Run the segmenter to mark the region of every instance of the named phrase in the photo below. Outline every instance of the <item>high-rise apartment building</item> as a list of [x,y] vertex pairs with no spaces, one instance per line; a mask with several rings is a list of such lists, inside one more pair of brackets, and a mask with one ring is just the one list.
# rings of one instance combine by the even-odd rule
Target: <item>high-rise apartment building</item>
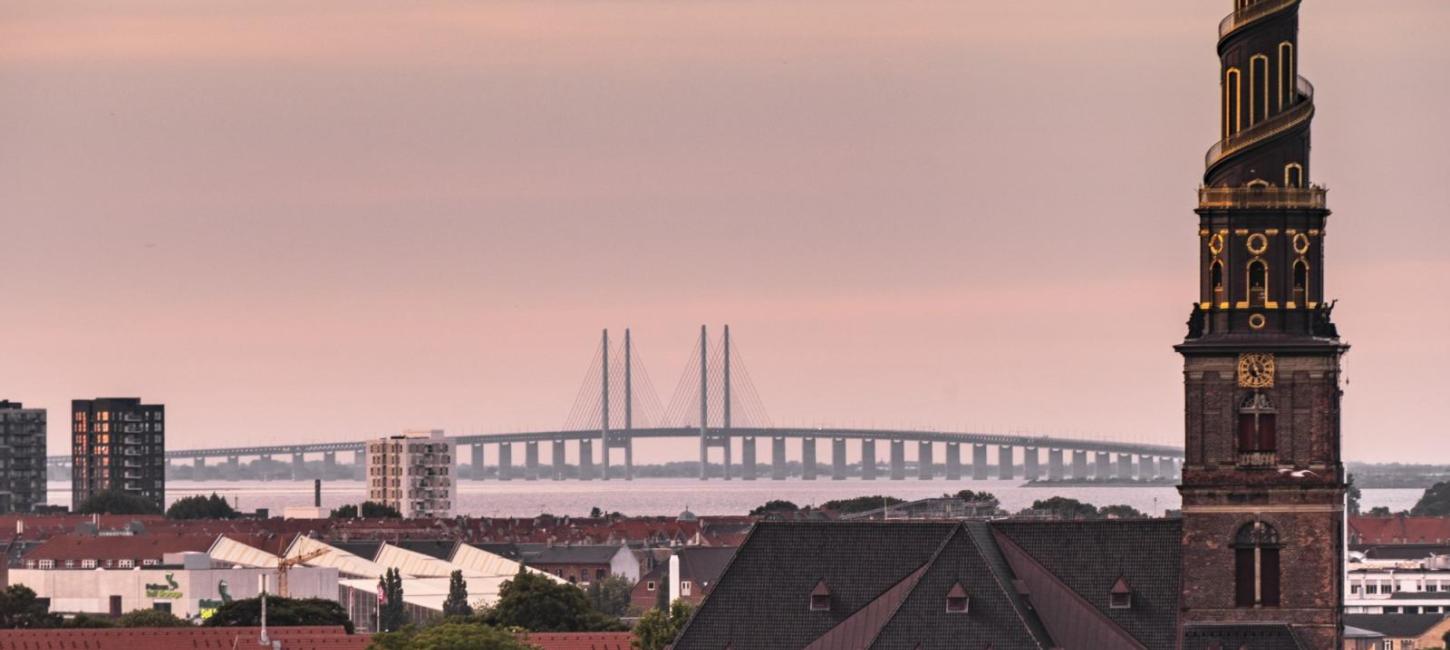
[[368,500],[392,506],[406,517],[451,517],[456,497],[456,487],[454,467],[454,444],[440,430],[426,431],[408,431],[401,435],[372,440],[367,443]]
[[46,502],[46,411],[42,409],[25,409],[21,403],[0,400],[0,513],[27,512]]
[[74,400],[72,404],[72,507],[76,507],[96,493],[114,490],[145,497],[164,508],[165,468],[165,407],[158,404],[142,404],[140,398],[100,398],[92,400]]

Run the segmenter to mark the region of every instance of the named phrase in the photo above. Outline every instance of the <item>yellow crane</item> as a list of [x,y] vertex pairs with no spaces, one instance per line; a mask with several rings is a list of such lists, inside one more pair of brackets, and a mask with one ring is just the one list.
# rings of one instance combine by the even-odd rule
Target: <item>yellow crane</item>
[[277,566],[278,576],[278,595],[285,598],[289,597],[288,582],[288,573],[291,568],[316,558],[327,553],[329,549],[320,548],[288,558],[279,558]]

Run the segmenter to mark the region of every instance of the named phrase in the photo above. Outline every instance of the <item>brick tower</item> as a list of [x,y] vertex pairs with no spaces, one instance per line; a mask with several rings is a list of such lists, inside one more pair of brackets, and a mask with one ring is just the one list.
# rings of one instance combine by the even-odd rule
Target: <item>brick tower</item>
[[1236,625],[1288,626],[1306,648],[1340,648],[1342,591],[1344,475],[1340,454],[1340,366],[1348,346],[1340,341],[1324,296],[1325,189],[1309,183],[1310,124],[1314,113],[1313,87],[1299,75],[1297,37],[1300,0],[1234,0],[1234,11],[1220,25],[1221,136],[1208,153],[1198,209],[1200,293],[1189,321],[1187,339],[1175,349],[1184,356],[1186,453],[1180,489],[1183,502],[1183,625],[1187,634]]

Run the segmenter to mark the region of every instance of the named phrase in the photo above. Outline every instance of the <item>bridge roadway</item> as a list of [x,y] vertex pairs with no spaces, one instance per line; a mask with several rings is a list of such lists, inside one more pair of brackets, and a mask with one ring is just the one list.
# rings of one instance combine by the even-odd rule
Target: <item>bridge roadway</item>
[[[703,437],[699,428],[675,427],[612,430],[605,439],[598,430],[533,432],[449,436],[463,457],[463,447],[471,448],[474,468],[484,467],[484,445],[496,445],[500,479],[515,478],[514,470],[523,469],[522,479],[539,479],[538,442],[553,444],[552,478],[562,479],[566,442],[579,445],[581,478],[595,478],[594,462],[602,460],[607,475],[611,449],[623,449],[625,478],[632,476],[632,440],[651,438],[700,439],[700,459],[707,462],[710,448],[722,448],[726,479],[738,463],[731,463],[729,440],[739,439],[742,456],[738,464],[743,479],[756,479],[756,438],[772,440],[772,478],[785,478],[785,439],[801,439],[802,479],[817,478],[816,439],[830,439],[830,459],[820,464],[829,466],[833,480],[846,478],[846,440],[858,441],[862,458],[861,477],[875,479],[879,460],[887,460],[890,479],[906,478],[905,444],[917,443],[917,475],[924,479],[934,478],[933,449],[944,444],[946,477],[953,480],[964,475],[960,445],[971,445],[970,477],[977,479],[990,478],[988,446],[998,447],[995,472],[999,478],[1014,478],[1020,449],[1023,478],[1041,478],[1039,449],[1048,449],[1047,477],[1053,479],[1143,479],[1176,476],[1184,451],[1175,446],[1024,435],[967,433],[924,430],[888,430],[822,427],[732,428],[728,431],[712,427]],[[241,457],[291,456],[295,467],[300,467],[306,454],[322,454],[327,465],[335,464],[337,452],[352,453],[356,464],[362,464],[363,442],[333,442],[198,449],[167,450],[167,460],[190,459],[199,466],[209,458],[224,459],[234,466]],[[525,465],[521,469],[513,467],[512,445],[525,444]],[[69,466],[69,456],[49,456],[50,465]],[[876,441],[888,443],[887,459],[877,458]],[[593,451],[594,442],[603,442],[605,451],[597,460]],[[1064,465],[1064,452],[1070,453],[1071,465]],[[1089,470],[1088,454],[1095,455]]]

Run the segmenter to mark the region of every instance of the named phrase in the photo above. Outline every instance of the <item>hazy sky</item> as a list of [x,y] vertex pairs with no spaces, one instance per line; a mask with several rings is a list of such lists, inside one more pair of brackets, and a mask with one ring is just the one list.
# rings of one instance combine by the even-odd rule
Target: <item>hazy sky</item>
[[[50,452],[65,453],[69,399],[132,394],[168,404],[171,448],[309,440],[347,440],[426,425],[461,432],[561,426],[603,327],[629,327],[666,402],[700,325],[729,323],[775,422],[1014,430],[1179,444],[1183,425],[1180,359],[1173,351],[1196,293],[1194,191],[1217,128],[1216,27],[1228,0],[813,0],[575,0],[481,1],[150,0],[69,2],[0,0],[0,397],[51,408]],[[1446,461],[1448,303],[1450,151],[1444,116],[1450,101],[1450,4],[1440,0],[1312,0],[1303,7],[1302,71],[1317,86],[1313,180],[1331,187],[1327,289],[1348,342],[1344,448],[1350,460]]]

